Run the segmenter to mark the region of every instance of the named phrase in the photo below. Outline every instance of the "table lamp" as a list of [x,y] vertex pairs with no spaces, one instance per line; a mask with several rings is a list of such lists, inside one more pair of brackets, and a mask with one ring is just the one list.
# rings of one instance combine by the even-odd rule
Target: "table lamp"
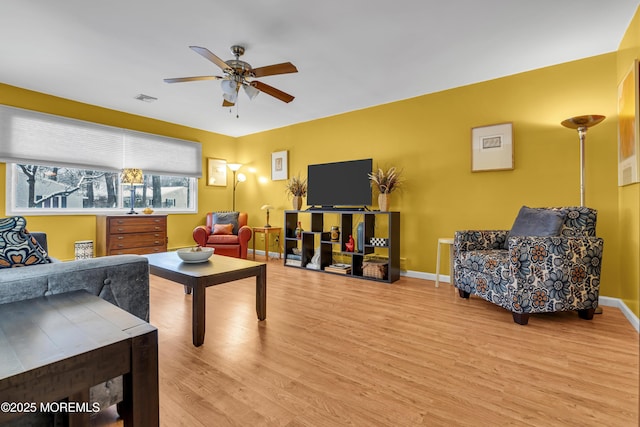
[[135,195],[135,184],[143,184],[143,172],[141,169],[129,168],[122,169],[121,183],[130,185],[130,210],[127,214],[137,214],[134,209]]
[[264,228],[270,228],[271,226],[269,223],[269,210],[274,208],[272,205],[266,204],[261,207],[261,210],[266,210],[266,226],[265,224]]

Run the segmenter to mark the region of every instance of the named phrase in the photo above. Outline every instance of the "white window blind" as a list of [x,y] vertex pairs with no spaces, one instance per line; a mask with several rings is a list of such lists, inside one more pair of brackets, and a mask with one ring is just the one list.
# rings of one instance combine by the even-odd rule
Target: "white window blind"
[[124,167],[142,169],[145,174],[155,174],[185,176],[199,178],[202,174],[202,162],[201,143],[192,143],[177,139],[127,130],[124,134]]
[[121,168],[123,153],[122,135],[117,133],[117,129],[77,120],[0,105],[0,160],[7,162],[96,169],[117,171]]
[[201,144],[152,134],[131,131],[104,125],[6,106],[0,106],[0,161],[8,162],[118,171],[125,167],[141,168],[145,174],[175,175],[199,178],[202,174]]

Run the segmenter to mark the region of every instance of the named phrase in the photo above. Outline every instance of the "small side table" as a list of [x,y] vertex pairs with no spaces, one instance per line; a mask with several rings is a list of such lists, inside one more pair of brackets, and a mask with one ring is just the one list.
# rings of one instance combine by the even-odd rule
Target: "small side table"
[[253,235],[253,260],[255,260],[256,234],[259,233],[263,233],[265,240],[265,252],[266,260],[269,261],[269,235],[272,233],[277,233],[278,237],[278,259],[281,259],[281,235],[282,227],[252,227]]
[[438,288],[439,286],[440,263],[441,255],[441,245],[446,244],[450,245],[449,249],[450,254],[449,263],[450,283],[453,284],[453,255],[454,257],[453,250],[454,238],[439,238],[438,241],[437,255],[436,268],[436,276],[435,287]]

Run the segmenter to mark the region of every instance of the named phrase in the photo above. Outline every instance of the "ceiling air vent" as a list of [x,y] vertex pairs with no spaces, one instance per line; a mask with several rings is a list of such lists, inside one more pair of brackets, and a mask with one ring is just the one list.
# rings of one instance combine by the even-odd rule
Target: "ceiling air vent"
[[138,94],[140,95],[135,96],[135,100],[136,99],[141,101],[150,103],[155,101],[159,98],[157,98],[143,94]]

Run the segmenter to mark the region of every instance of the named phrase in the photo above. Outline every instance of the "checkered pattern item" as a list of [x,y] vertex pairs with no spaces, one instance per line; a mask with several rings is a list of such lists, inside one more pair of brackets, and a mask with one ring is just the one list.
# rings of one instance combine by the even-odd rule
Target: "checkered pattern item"
[[378,238],[374,237],[370,239],[370,244],[373,246],[388,246],[388,239],[384,238]]

